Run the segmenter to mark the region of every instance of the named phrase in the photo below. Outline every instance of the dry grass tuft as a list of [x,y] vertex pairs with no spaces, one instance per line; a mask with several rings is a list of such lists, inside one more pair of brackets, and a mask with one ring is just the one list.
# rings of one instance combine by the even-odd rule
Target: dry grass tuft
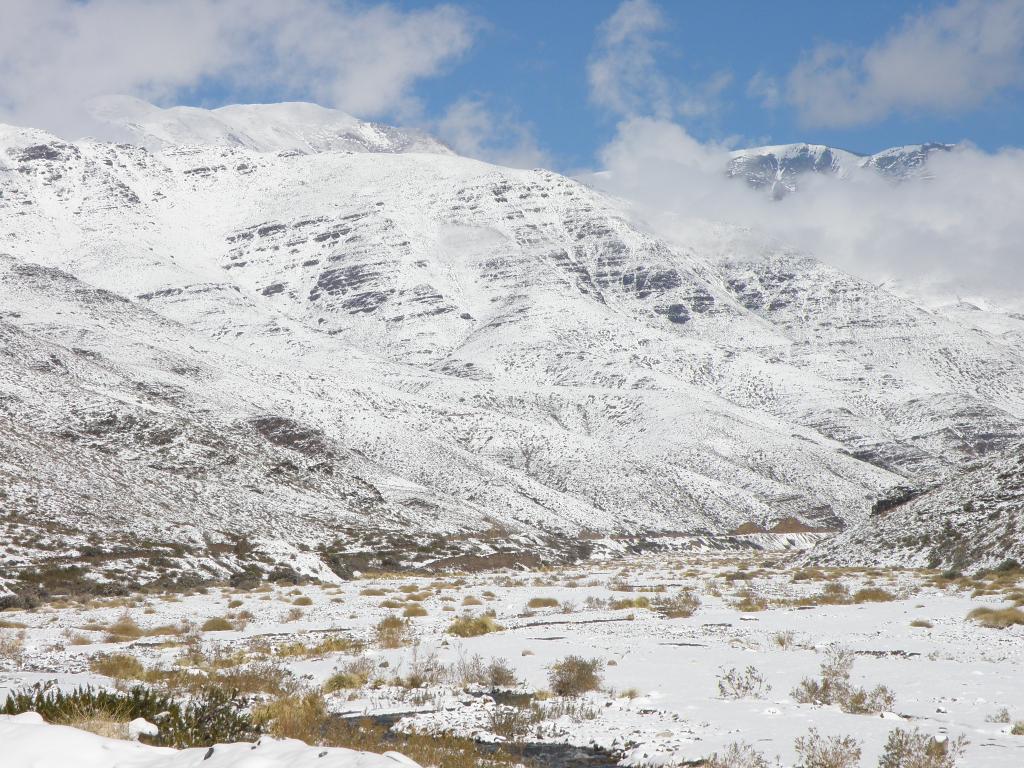
[[458,637],[476,637],[505,629],[490,615],[483,614],[478,616],[463,616],[456,619],[449,625],[447,632]]
[[968,614],[968,618],[985,627],[999,629],[1005,629],[1014,625],[1024,625],[1024,611],[1014,607],[999,609],[981,607],[973,610]]
[[889,592],[883,589],[875,587],[867,587],[859,590],[853,595],[852,599],[854,603],[858,604],[870,602],[889,602],[895,600],[896,596]]
[[534,597],[529,600],[527,604],[527,608],[531,609],[555,607],[559,606],[559,601],[557,599],[550,597]]
[[378,645],[384,648],[391,649],[397,648],[407,645],[411,640],[411,626],[408,620],[393,614],[382,619],[375,627],[375,634]]
[[212,617],[204,622],[201,626],[201,630],[204,632],[221,631],[231,631],[235,628],[231,621],[223,617]]
[[324,692],[330,693],[342,690],[357,689],[367,685],[371,678],[374,669],[372,661],[368,658],[362,657],[353,660],[332,674],[323,685]]
[[90,670],[96,673],[119,680],[142,680],[146,678],[145,668],[137,658],[129,654],[112,654],[108,655],[101,655],[93,657],[90,662]]

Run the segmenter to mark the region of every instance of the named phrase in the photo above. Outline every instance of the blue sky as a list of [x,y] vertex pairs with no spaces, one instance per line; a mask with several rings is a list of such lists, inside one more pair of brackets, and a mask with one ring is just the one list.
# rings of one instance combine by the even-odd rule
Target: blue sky
[[90,98],[110,93],[131,94],[159,104],[214,107],[233,102],[309,100],[362,117],[426,128],[465,154],[518,165],[542,164],[566,171],[596,167],[623,120],[648,116],[679,125],[700,142],[742,145],[811,141],[866,153],[905,143],[970,141],[989,152],[1021,144],[1024,104],[1024,0],[861,0],[851,3],[803,0],[695,2],[660,0],[152,0],[5,0],[0,36],[0,121],[46,128],[75,138],[94,130],[86,106]]
[[[980,104],[961,109],[915,108],[851,126],[820,126],[801,119],[798,111],[784,101],[771,109],[748,93],[749,82],[759,73],[782,80],[815,45],[829,43],[865,50],[900,28],[907,17],[923,17],[950,3],[867,0],[851,3],[790,0],[775,3],[735,0],[728,2],[657,2],[665,24],[655,35],[657,64],[665,76],[695,87],[719,74],[732,77],[707,114],[675,117],[698,140],[732,141],[740,145],[805,141],[828,144],[867,153],[891,146],[926,141],[957,142],[967,139],[988,150],[1020,144],[1024,117],[1024,99],[1019,88],[999,89]],[[482,23],[469,50],[446,64],[441,75],[420,80],[414,89],[429,118],[440,115],[455,101],[468,97],[482,100],[498,118],[528,124],[539,147],[561,168],[585,167],[595,163],[595,153],[612,138],[619,117],[594,103],[588,91],[587,61],[594,55],[600,25],[620,7],[619,0],[464,0],[458,4]],[[405,11],[435,7],[435,2],[404,0],[394,5]],[[269,92],[268,98],[289,96],[285,91]]]
[[[926,141],[956,142],[967,139],[988,150],[1021,143],[1024,126],[1024,99],[1021,92],[1001,94],[979,108],[953,113],[924,109],[845,129],[800,124],[796,111],[784,104],[771,110],[746,94],[748,81],[760,71],[783,78],[797,62],[801,54],[822,41],[867,47],[899,24],[905,15],[925,12],[942,4],[867,0],[852,3],[793,0],[772,3],[736,0],[729,2],[660,2],[666,22],[658,58],[664,71],[687,82],[700,82],[721,71],[732,74],[733,82],[721,95],[719,108],[710,115],[683,120],[689,133],[703,140],[734,138],[742,143],[784,143],[800,141],[829,144],[861,152],[872,152],[889,146]],[[483,95],[499,109],[533,124],[538,142],[566,165],[586,165],[615,132],[615,117],[594,105],[588,97],[586,64],[595,43],[596,28],[620,5],[614,0],[518,0],[514,2],[479,0],[462,3],[474,14],[489,22],[470,51],[443,77],[423,82],[419,91],[433,112],[466,93]],[[404,6],[413,7],[427,4],[407,1]]]

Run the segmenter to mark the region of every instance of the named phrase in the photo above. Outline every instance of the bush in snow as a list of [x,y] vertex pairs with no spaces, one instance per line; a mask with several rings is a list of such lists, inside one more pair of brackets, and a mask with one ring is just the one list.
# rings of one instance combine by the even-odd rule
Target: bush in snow
[[754,666],[748,666],[742,673],[735,668],[730,668],[718,677],[718,688],[721,697],[728,699],[755,698],[763,698],[772,688]]
[[722,753],[715,753],[704,762],[705,768],[771,768],[770,764],[767,759],[752,746],[745,743],[733,743]]
[[667,618],[691,617],[700,606],[701,602],[698,596],[689,590],[681,590],[673,595],[660,597],[654,602],[653,607],[656,612]]
[[968,741],[962,736],[953,741],[936,739],[917,730],[909,731],[894,729],[889,734],[877,768],[955,768],[957,761],[962,755]]
[[856,714],[870,714],[891,710],[894,704],[894,695],[887,687],[880,685],[869,691],[851,686],[850,679],[854,658],[850,651],[839,648],[829,648],[820,668],[820,679],[806,678],[790,693],[797,702],[821,705],[837,704],[846,712]]
[[598,689],[602,681],[603,662],[598,659],[585,659],[579,656],[571,655],[555,663],[550,667],[548,676],[551,689],[556,695],[571,697],[579,696],[586,692]]
[[392,614],[382,619],[375,627],[375,633],[378,644],[384,648],[397,648],[406,645],[410,642],[411,634],[410,624],[408,620]]
[[118,722],[128,722],[140,717],[157,725],[160,732],[154,736],[142,736],[140,740],[151,744],[182,748],[240,741],[250,741],[259,737],[261,730],[244,711],[245,703],[236,693],[214,687],[206,689],[184,704],[144,686],[136,686],[123,693],[82,688],[66,693],[46,684],[37,684],[31,688],[12,693],[0,710],[0,714],[14,715],[34,710],[48,722],[72,725],[86,720]]
[[794,746],[799,759],[796,768],[857,768],[861,754],[859,743],[851,736],[834,736],[822,737],[816,729],[811,728],[807,736],[796,738]]

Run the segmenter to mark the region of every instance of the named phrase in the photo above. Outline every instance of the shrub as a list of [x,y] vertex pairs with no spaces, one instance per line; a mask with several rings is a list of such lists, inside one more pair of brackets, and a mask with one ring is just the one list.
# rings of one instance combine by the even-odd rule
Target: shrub
[[134,656],[127,654],[112,654],[110,655],[101,655],[93,657],[90,662],[90,669],[95,673],[116,679],[125,680],[131,679],[138,680],[145,680],[145,669],[140,661]]
[[485,614],[477,616],[463,616],[454,620],[448,627],[448,633],[459,637],[472,637],[479,636],[504,629],[492,616]]
[[629,598],[616,600],[612,600],[609,606],[611,610],[618,610],[638,608],[646,609],[651,606],[649,599],[643,596],[630,599]]
[[1014,607],[1002,609],[996,609],[985,607],[981,607],[973,610],[968,614],[968,618],[975,621],[984,627],[1000,629],[1004,629],[1014,625],[1024,625],[1024,611]]
[[212,617],[204,622],[201,627],[201,630],[205,632],[216,631],[230,631],[234,629],[233,624],[227,619],[223,617]]
[[415,617],[420,617],[428,615],[427,610],[422,606],[418,604],[412,604],[405,607],[403,611],[403,616],[408,618]]
[[924,619],[916,619],[911,621],[910,626],[920,628],[926,628],[930,629],[934,627],[934,625],[931,621]]
[[276,646],[276,656],[280,658],[297,657],[309,658],[325,655],[331,653],[341,653],[352,654],[361,653],[364,649],[364,643],[360,640],[344,635],[330,635],[323,638],[314,645],[307,645],[301,642],[283,643]]
[[143,636],[143,631],[130,615],[124,614],[115,622],[107,627],[107,635],[105,639],[108,642],[125,642],[131,640],[137,639]]
[[853,596],[853,602],[859,604],[869,602],[888,602],[896,599],[895,595],[881,588],[868,587],[858,590]]
[[703,763],[706,768],[771,768],[769,761],[751,745],[744,743],[731,743],[723,754],[715,753]]
[[671,596],[661,596],[654,601],[653,608],[657,613],[666,618],[684,618],[692,616],[702,604],[699,597],[690,590],[681,590]]
[[411,639],[411,626],[409,621],[396,615],[392,614],[382,619],[375,627],[375,634],[377,642],[381,647],[391,649],[401,647],[408,644]]
[[462,605],[467,606],[477,606],[483,604],[481,600],[473,596],[467,596],[462,600]]
[[514,670],[505,658],[493,658],[487,667],[485,673],[487,683],[493,687],[512,687],[517,685],[519,681]]
[[243,601],[239,599],[231,599],[227,605],[228,609],[232,609],[240,607],[243,605]]
[[361,657],[352,661],[331,675],[323,685],[323,690],[327,693],[331,693],[345,689],[356,689],[365,686],[369,681],[373,672],[373,663],[369,658]]
[[322,744],[322,734],[328,718],[323,698],[317,693],[285,696],[258,707],[253,712],[253,721],[275,737],[299,739],[309,744]]
[[409,672],[405,677],[396,678],[395,683],[406,688],[419,688],[425,686],[439,684],[448,671],[440,662],[435,651],[421,657],[418,652],[418,648],[414,648]]
[[292,601],[292,604],[298,606],[310,606],[313,604],[313,600],[309,597],[304,595],[296,598]]
[[534,597],[529,600],[527,604],[527,608],[532,609],[540,608],[557,607],[559,603],[557,599],[550,597]]
[[789,649],[795,644],[795,634],[791,631],[781,631],[773,634],[772,639],[775,645],[782,649]]
[[718,677],[718,689],[722,698],[730,699],[753,698],[763,698],[772,689],[755,667],[749,666],[741,673],[735,668],[730,668]]
[[363,596],[373,596],[375,597],[384,596],[387,594],[385,589],[380,588],[366,588],[361,590],[359,594]]
[[986,717],[986,722],[1007,724],[1011,722],[1011,717],[1009,711],[1006,707],[1003,707],[994,714]]
[[1020,736],[1024,736],[1024,721],[1018,721],[1013,724],[1010,731],[1011,735]]
[[764,610],[768,605],[768,601],[762,596],[751,590],[746,590],[737,595],[742,599],[733,606],[738,610],[744,612],[758,612]]
[[890,731],[877,768],[955,768],[957,761],[962,754],[968,742],[962,735],[953,741],[947,740],[940,741],[917,730],[907,731],[898,728]]
[[549,669],[548,680],[552,691],[559,696],[576,697],[586,692],[598,689],[602,681],[603,662],[598,658],[586,659],[579,656],[571,655],[553,664]]
[[843,711],[852,714],[873,714],[892,710],[895,702],[895,696],[889,688],[883,685],[877,685],[869,691],[861,688],[851,688],[845,698],[839,702]]
[[850,675],[854,661],[853,653],[840,648],[830,648],[826,653],[825,659],[820,666],[820,680],[805,678],[791,693],[794,699],[800,703],[823,705],[837,704],[846,712],[853,714],[869,714],[892,710],[894,703],[894,695],[887,687],[880,685],[869,691],[862,688],[855,688],[850,683]]
[[798,768],[857,768],[861,754],[859,743],[851,736],[842,737],[838,736],[822,737],[815,728],[811,728],[806,737],[798,737],[793,744],[798,757]]
[[63,724],[87,719],[125,722],[141,717],[157,724],[160,730],[156,736],[142,736],[140,740],[150,744],[182,748],[243,741],[253,741],[259,737],[261,730],[244,711],[244,703],[236,694],[214,687],[203,689],[185,705],[144,686],[136,686],[125,692],[98,691],[91,688],[81,688],[65,693],[44,684],[10,694],[0,712],[9,715],[30,711],[38,712],[47,722]]
[[15,668],[21,667],[24,662],[24,648],[25,632],[21,632],[9,637],[0,635],[0,660],[8,660],[12,662]]

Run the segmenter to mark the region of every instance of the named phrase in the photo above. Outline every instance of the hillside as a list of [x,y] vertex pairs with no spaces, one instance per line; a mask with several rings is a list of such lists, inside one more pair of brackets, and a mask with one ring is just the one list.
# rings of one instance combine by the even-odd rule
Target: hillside
[[[246,137],[234,142],[206,129],[226,113],[175,112],[176,130],[146,127],[160,147],[63,140],[31,129],[0,127],[0,331],[6,363],[0,370],[0,491],[9,570],[51,558],[70,563],[85,551],[144,579],[186,571],[227,573],[247,562],[317,570],[369,538],[389,536],[406,555],[419,547],[436,555],[561,541],[573,534],[726,533],[747,522],[766,527],[786,517],[835,530],[864,521],[873,503],[905,485],[926,485],[1024,437],[1024,357],[1018,342],[907,301],[803,255],[755,244],[737,252],[727,230],[687,247],[670,246],[639,227],[626,205],[552,172],[507,170],[439,151],[398,152],[417,141],[392,128],[388,146],[351,151],[306,140],[306,119],[273,106],[245,108]],[[264,119],[290,146],[257,142]]]

